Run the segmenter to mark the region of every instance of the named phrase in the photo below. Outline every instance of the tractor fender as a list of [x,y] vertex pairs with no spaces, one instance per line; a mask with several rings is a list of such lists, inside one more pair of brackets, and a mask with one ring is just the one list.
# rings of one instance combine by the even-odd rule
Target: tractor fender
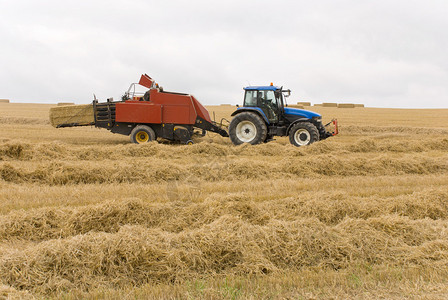
[[301,118],[294,120],[288,127],[286,131],[286,135],[289,135],[290,130],[296,123],[301,122],[307,122],[311,123],[310,120],[311,119],[305,118]]
[[268,118],[262,110],[261,108],[257,107],[241,107],[239,108],[231,114],[232,117],[240,113],[245,112],[254,112],[264,119],[264,120],[268,125],[269,123]]

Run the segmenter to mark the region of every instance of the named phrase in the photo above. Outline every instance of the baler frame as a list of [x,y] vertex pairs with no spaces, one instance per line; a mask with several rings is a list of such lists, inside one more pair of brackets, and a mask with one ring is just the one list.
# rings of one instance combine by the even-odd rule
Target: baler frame
[[[176,123],[166,123],[162,122],[158,123],[142,122],[121,122],[117,120],[117,104],[121,105],[126,104],[132,105],[147,104],[143,101],[134,101],[130,100],[122,101],[112,101],[109,98],[107,102],[99,102],[96,99],[92,101],[94,116],[94,126],[100,128],[104,128],[109,130],[113,133],[126,135],[130,135],[135,127],[139,125],[145,125],[149,127],[154,131],[156,138],[158,137],[170,140],[177,140],[187,144],[192,144],[192,137],[194,133],[194,128],[202,129],[202,135],[204,135],[206,130],[217,133],[224,137],[228,137],[227,131],[222,128],[222,126],[211,120],[207,120],[197,114],[194,123],[190,124]],[[163,116],[163,108],[160,111]],[[176,93],[179,95],[187,95],[185,94]],[[162,115],[159,119],[163,119]]]
[[[217,133],[224,137],[228,137],[228,133],[222,126],[211,120],[210,116],[207,110],[194,96],[184,93],[166,92],[160,87],[147,75],[145,74],[140,77],[139,85],[149,88],[141,97],[136,97],[135,90],[136,83],[132,84],[120,101],[115,101],[111,98],[104,102],[99,102],[95,95],[92,103],[93,109],[93,122],[80,124],[73,121],[69,120],[58,125],[57,127],[68,127],[93,125],[98,128],[104,128],[111,131],[111,132],[131,136],[131,141],[139,143],[157,139],[158,137],[170,140],[177,140],[187,144],[193,143],[192,138],[195,128],[201,129],[204,136],[207,130]],[[151,138],[142,140],[143,135]],[[134,138],[139,134],[138,138]]]

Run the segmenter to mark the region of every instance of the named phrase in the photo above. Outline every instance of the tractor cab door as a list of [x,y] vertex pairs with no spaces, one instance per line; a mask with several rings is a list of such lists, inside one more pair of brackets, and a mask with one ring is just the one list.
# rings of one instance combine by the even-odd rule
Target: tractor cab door
[[276,96],[274,91],[270,90],[247,90],[245,95],[244,104],[245,107],[258,107],[262,109],[268,119],[270,123],[278,123],[280,111],[279,106],[278,100]]

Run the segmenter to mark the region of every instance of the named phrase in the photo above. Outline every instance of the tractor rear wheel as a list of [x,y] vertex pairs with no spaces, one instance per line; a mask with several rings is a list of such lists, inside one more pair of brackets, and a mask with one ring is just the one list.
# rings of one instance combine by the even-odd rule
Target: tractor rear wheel
[[150,127],[146,125],[138,125],[131,131],[130,138],[133,143],[142,144],[148,142],[157,140],[156,139],[156,135],[153,129]]
[[261,117],[254,113],[248,112],[243,112],[236,115],[232,120],[229,126],[229,135],[231,140],[235,145],[239,145],[245,143],[249,143],[253,145],[261,143],[266,140],[267,132],[267,127],[264,121]]
[[308,145],[314,142],[319,141],[319,132],[316,127],[316,126],[311,123],[307,122],[299,122],[292,127],[289,133],[289,137],[290,143],[296,146],[303,146]]

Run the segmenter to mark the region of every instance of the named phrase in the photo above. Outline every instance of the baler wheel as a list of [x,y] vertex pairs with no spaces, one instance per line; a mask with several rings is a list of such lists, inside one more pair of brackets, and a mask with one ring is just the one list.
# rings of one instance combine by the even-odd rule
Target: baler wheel
[[150,127],[146,125],[138,125],[131,131],[130,138],[133,143],[142,144],[148,142],[157,140],[156,139],[156,135],[153,129]]

